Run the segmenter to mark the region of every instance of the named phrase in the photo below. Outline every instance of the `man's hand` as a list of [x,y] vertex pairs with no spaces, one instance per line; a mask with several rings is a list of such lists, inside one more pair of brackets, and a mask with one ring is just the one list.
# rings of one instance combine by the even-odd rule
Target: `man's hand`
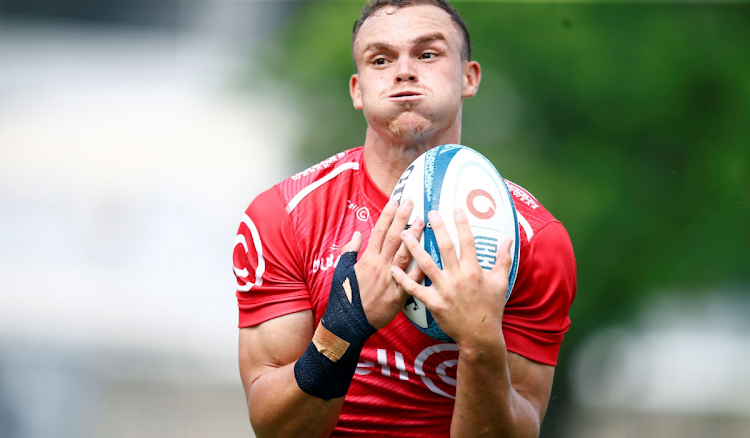
[[555,367],[539,364],[507,351],[502,330],[502,321],[511,263],[510,250],[512,239],[507,239],[500,244],[496,265],[491,271],[482,270],[477,260],[474,238],[464,212],[457,208],[454,213],[459,238],[460,258],[456,256],[455,250],[441,217],[435,210],[428,215],[444,265],[441,271],[432,258],[409,233],[402,233],[402,240],[423,271],[433,281],[430,287],[422,286],[405,274],[400,267],[392,267],[393,278],[410,294],[421,300],[430,311],[442,330],[456,342],[460,351],[457,372],[456,399],[451,426],[451,437],[457,438],[483,436],[502,437],[536,437],[548,402]]
[[[402,231],[415,239],[419,239],[424,228],[424,220],[417,218],[408,231],[404,231],[413,208],[413,202],[407,199],[402,202],[400,206],[393,199],[386,205],[372,231],[368,245],[361,257],[355,265],[355,271],[360,290],[360,296],[367,319],[372,326],[379,329],[391,322],[406,304],[407,294],[394,279],[390,272],[390,266],[397,266],[402,272],[413,258],[402,241]],[[351,251],[359,252],[362,241],[361,235],[356,231],[350,242],[342,248],[342,254]],[[405,277],[413,281],[422,278],[421,270],[416,267]]]
[[497,262],[491,271],[483,270],[478,262],[473,234],[463,209],[455,208],[454,216],[459,238],[460,258],[456,256],[455,248],[442,219],[437,211],[431,211],[428,216],[437,241],[443,265],[442,271],[411,233],[402,233],[403,242],[425,274],[431,279],[432,285],[426,288],[404,273],[401,266],[392,267],[392,275],[405,291],[422,301],[429,310],[443,332],[452,338],[463,351],[503,345],[502,320],[508,283],[508,275],[511,264],[510,249],[513,240],[507,239],[499,246]]

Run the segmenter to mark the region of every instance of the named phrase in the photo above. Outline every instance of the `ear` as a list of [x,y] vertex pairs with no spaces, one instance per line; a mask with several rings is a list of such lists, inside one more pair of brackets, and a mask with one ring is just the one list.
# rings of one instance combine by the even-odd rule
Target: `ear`
[[358,110],[363,110],[362,101],[362,96],[358,78],[358,74],[353,74],[350,79],[350,96],[351,96],[354,108]]
[[463,71],[463,82],[462,97],[465,98],[473,97],[477,93],[481,79],[481,68],[478,62],[474,61],[464,62]]

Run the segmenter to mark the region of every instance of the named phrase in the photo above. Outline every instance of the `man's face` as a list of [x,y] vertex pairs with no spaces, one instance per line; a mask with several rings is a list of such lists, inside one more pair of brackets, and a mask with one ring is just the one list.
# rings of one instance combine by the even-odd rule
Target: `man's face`
[[460,122],[459,116],[463,97],[472,97],[476,92],[479,80],[479,66],[474,62],[466,62],[461,59],[462,39],[461,31],[446,12],[437,7],[429,5],[396,8],[384,7],[366,20],[361,27],[354,42],[353,51],[359,73],[351,77],[350,90],[355,108],[364,110],[365,116],[371,128],[377,131],[381,136],[419,140],[448,129]]

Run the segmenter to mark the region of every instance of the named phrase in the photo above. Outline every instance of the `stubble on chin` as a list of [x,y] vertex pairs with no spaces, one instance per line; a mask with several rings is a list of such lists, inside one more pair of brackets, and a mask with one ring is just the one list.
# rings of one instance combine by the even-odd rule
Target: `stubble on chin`
[[387,124],[387,130],[397,137],[419,136],[428,132],[432,124],[428,118],[420,114],[407,111],[400,114],[395,118],[388,121]]

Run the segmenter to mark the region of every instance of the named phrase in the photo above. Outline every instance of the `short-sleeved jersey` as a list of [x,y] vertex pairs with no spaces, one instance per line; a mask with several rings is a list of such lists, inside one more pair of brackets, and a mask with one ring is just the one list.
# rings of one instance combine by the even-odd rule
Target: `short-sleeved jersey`
[[[238,286],[239,327],[250,327],[282,315],[312,309],[316,326],[325,312],[333,274],[342,246],[350,240],[354,231],[362,232],[364,251],[372,229],[388,199],[370,178],[365,167],[363,147],[340,153],[276,185],[258,196],[247,209],[235,240],[233,264]],[[456,345],[433,340],[414,328],[401,313],[390,324],[376,332],[365,344],[336,428],[331,437],[448,437],[455,396],[458,349]],[[503,314],[503,332],[508,350],[544,364],[555,365],[563,336],[570,326],[569,309],[576,290],[576,267],[570,240],[564,228],[528,191],[506,180],[517,209],[521,240],[520,259],[516,283]]]

